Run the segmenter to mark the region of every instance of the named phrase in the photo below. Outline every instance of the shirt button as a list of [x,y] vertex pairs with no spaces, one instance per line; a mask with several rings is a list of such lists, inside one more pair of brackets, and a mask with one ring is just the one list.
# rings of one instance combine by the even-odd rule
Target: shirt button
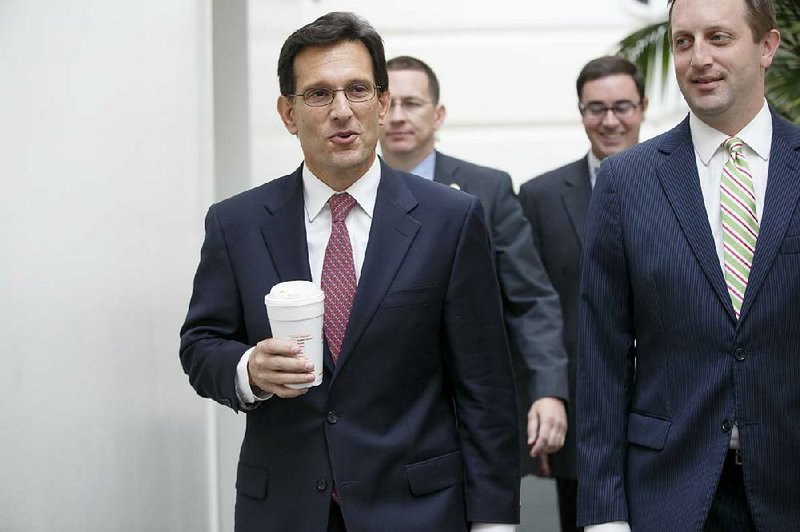
[[325,491],[327,488],[327,481],[324,479],[318,479],[317,483],[317,487],[318,491]]
[[741,361],[745,360],[746,356],[746,353],[744,349],[740,347],[741,348],[737,348],[734,352],[734,356],[737,361]]
[[332,424],[336,424],[338,421],[338,416],[333,412],[329,412],[326,417],[328,423]]
[[731,422],[727,419],[723,419],[721,427],[724,432],[727,432],[731,430],[732,426]]

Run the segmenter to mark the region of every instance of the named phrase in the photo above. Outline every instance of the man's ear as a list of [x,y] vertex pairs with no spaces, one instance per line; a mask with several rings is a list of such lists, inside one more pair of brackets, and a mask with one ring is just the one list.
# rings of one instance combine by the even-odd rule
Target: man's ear
[[773,29],[767,33],[762,42],[761,66],[766,69],[771,65],[775,54],[777,51],[781,41],[781,36],[779,30]]
[[379,126],[382,127],[386,124],[391,100],[391,93],[387,90],[386,90],[377,95],[379,107]]
[[279,95],[277,102],[277,110],[286,128],[292,135],[296,135],[298,130],[294,115],[294,107],[287,96]]
[[434,130],[438,130],[441,126],[446,118],[446,107],[442,104],[436,104],[434,111]]
[[641,106],[642,114],[646,113],[649,104],[649,100],[647,96],[644,96],[641,101]]

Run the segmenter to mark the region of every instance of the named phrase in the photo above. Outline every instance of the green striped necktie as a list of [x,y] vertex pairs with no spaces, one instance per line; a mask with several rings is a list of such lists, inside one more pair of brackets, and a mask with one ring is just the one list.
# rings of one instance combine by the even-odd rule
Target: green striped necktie
[[744,144],[739,138],[732,137],[725,140],[724,147],[730,156],[724,165],[721,177],[721,215],[723,231],[724,265],[724,275],[735,313],[738,320],[741,309],[753,260],[759,229],[752,176],[747,162],[742,151]]

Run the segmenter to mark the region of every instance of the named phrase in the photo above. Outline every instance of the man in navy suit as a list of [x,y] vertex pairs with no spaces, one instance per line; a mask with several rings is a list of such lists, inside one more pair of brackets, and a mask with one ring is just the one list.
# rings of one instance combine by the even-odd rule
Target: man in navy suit
[[445,119],[445,107],[440,101],[440,87],[436,73],[424,62],[411,56],[399,56],[388,61],[387,66],[392,95],[388,117],[380,139],[383,156],[392,168],[409,172],[463,191],[478,197],[483,205],[486,223],[491,235],[499,284],[501,288],[506,326],[516,370],[521,436],[528,435],[521,443],[523,472],[532,472],[533,467],[527,451],[528,445],[533,456],[557,451],[563,444],[567,427],[564,403],[567,397],[566,355],[562,343],[561,314],[557,295],[532,244],[530,228],[515,197],[510,176],[505,172],[477,165],[445,155],[435,149],[435,135]]
[[581,251],[583,247],[585,221],[597,171],[603,159],[637,144],[640,130],[648,104],[643,76],[634,64],[621,57],[605,56],[591,60],[581,69],[576,82],[578,106],[591,147],[587,155],[575,161],[530,180],[520,187],[519,201],[533,231],[533,241],[551,280],[559,296],[564,318],[564,344],[569,357],[569,427],[564,448],[555,454],[542,456],[542,474],[555,476],[562,532],[577,532],[576,521],[577,479],[575,463],[575,421],[576,365]]
[[595,530],[676,531],[754,531],[800,530],[800,429],[800,305],[800,128],[775,115],[764,99],[765,74],[780,44],[771,0],[674,0],[670,12],[670,35],[678,83],[691,111],[686,120],[667,133],[607,159],[600,169],[588,216],[583,261],[581,323],[578,371],[578,427],[579,521]]
[[[336,531],[483,530],[512,531],[519,518],[519,470],[515,396],[498,289],[480,202],[471,196],[389,168],[376,157],[375,148],[390,102],[382,39],[366,22],[351,13],[331,13],[294,32],[285,42],[277,65],[281,90],[277,109],[288,131],[299,138],[305,163],[295,172],[210,207],[206,220],[206,236],[181,341],[181,361],[197,393],[248,415],[237,475],[236,531]],[[320,283],[326,295],[324,375],[320,386],[298,390],[286,386],[314,381],[314,368],[292,341],[272,336],[262,300],[275,283],[299,279]],[[327,301],[335,301],[337,316],[345,315],[343,337],[330,333],[343,323],[330,320]]]

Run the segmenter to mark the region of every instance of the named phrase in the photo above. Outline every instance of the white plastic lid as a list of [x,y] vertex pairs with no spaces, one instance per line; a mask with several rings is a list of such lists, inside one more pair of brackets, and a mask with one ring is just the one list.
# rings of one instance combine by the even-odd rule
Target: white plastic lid
[[305,305],[311,303],[323,302],[324,298],[324,293],[311,281],[292,281],[282,282],[273,286],[269,293],[265,297],[265,304],[275,304],[283,306]]

